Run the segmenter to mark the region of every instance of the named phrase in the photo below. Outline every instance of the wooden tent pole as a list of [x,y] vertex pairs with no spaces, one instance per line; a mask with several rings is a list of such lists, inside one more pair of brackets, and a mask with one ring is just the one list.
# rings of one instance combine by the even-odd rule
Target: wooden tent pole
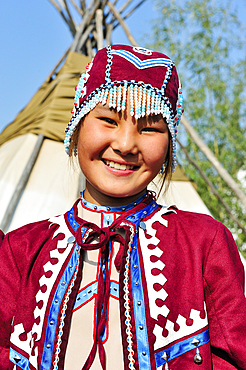
[[65,21],[69,28],[72,35],[74,36],[76,32],[76,29],[74,23],[70,20],[72,19],[67,19],[63,12],[64,6],[60,7],[62,5],[60,3],[60,6],[53,0],[49,0],[50,2],[57,10],[62,17],[64,21]]
[[216,169],[219,174],[235,194],[242,203],[246,210],[246,196],[239,186],[221,164],[218,160],[214,154],[209,148],[202,140],[197,133],[184,116],[181,117],[181,122],[184,126],[194,141],[205,155],[211,163]]
[[68,6],[67,1],[68,0],[63,0],[63,2],[65,6],[66,11],[68,16],[68,24],[69,24],[71,29],[72,29],[75,35],[76,32],[76,25],[74,21]]
[[84,14],[86,10],[86,7],[85,0],[80,0],[80,5],[83,12]]
[[95,26],[94,24],[90,24],[86,29],[81,38],[79,41],[78,48],[78,50],[81,50],[86,43],[89,38],[90,33],[94,30]]
[[129,5],[132,1],[133,0],[127,0],[120,9],[119,11],[120,15]]
[[113,4],[108,1],[107,4],[115,17],[118,21],[122,27],[126,34],[129,40],[133,46],[139,46],[138,44],[132,35],[128,27],[124,21],[120,14],[116,9]]
[[82,9],[78,7],[74,0],[70,0],[71,2],[71,3],[80,15],[83,17],[83,13],[84,14]]
[[95,0],[93,8],[91,13],[88,12],[90,11],[87,11],[81,23],[78,27],[77,31],[74,37],[74,40],[71,46],[71,51],[78,51],[78,46],[80,39],[84,32],[86,26],[90,24],[92,19],[93,19],[94,15],[100,4],[101,0]]
[[113,25],[114,24],[110,23],[108,25],[107,23],[106,30],[106,41],[107,45],[110,45],[111,43],[111,37],[113,29]]
[[58,62],[55,66],[52,71],[49,75],[46,80],[48,80],[46,81],[50,80],[53,75],[56,71],[57,69],[63,61],[69,52],[70,51],[70,47],[69,47],[62,56]]
[[[124,20],[125,20],[141,5],[147,0],[141,0],[138,4],[125,15],[121,18]],[[123,7],[119,10],[120,16],[122,13],[126,8],[132,1],[133,0],[129,0],[129,2],[128,0],[124,6],[123,4]],[[114,25],[113,29],[114,29],[120,24],[119,22],[115,24]]]
[[197,164],[190,156],[186,148],[182,145],[178,139],[177,140],[177,141],[179,144],[189,162],[196,168],[204,180],[211,189],[212,193],[215,195],[226,210],[230,216],[238,226],[243,232],[246,237],[246,230],[242,224],[235,216],[232,212],[231,210],[220,195],[216,189],[213,184],[209,179],[204,173],[201,168]]
[[89,56],[92,60],[93,56],[93,51],[90,38],[88,38],[86,42],[86,46],[88,55],[88,58]]
[[137,5],[126,14],[123,18],[124,20],[128,18],[137,8],[143,4],[146,0],[141,0]]
[[96,12],[96,23],[97,41],[97,49],[99,50],[103,48],[103,14],[103,10],[101,9],[97,9]]
[[16,208],[21,197],[22,193],[25,188],[34,166],[44,140],[44,135],[40,134],[39,133],[38,138],[31,155],[21,176],[13,194],[6,210],[4,216],[0,225],[0,229],[6,232],[9,226],[13,216]]

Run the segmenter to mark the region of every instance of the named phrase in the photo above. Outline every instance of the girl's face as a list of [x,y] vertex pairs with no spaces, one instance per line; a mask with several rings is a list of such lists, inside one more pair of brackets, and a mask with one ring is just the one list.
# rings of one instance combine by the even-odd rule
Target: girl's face
[[143,117],[137,120],[130,115],[129,102],[126,111],[122,112],[118,112],[107,105],[98,104],[84,119],[81,125],[78,141],[78,156],[81,169],[86,178],[86,187],[84,195],[86,200],[93,203],[112,206],[123,205],[135,200],[145,192],[147,186],[154,178],[158,173],[167,156],[169,144],[169,135],[167,126],[161,115],[156,115]]

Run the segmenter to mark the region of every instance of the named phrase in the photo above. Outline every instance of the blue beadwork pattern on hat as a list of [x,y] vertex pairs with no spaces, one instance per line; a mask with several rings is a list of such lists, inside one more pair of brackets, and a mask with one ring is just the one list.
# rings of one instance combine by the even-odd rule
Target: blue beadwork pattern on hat
[[126,50],[112,50],[112,54],[114,55],[114,54],[119,56],[125,59],[129,62],[133,64],[136,68],[140,69],[140,70],[153,67],[159,67],[163,66],[168,67],[173,62],[169,59],[163,58],[159,58],[153,59],[153,58],[142,60],[137,57],[137,56]]

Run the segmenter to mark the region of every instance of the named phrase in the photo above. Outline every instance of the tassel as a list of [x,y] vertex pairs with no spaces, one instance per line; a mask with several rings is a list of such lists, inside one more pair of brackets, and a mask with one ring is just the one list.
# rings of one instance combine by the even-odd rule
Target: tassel
[[134,94],[133,89],[133,85],[130,85],[130,115],[133,116],[134,116],[134,97],[133,92]]
[[122,111],[124,111],[126,106],[126,102],[127,90],[127,83],[126,81],[124,82],[123,91],[122,106]]
[[150,115],[150,111],[151,113],[150,108],[150,104],[151,94],[151,90],[148,90],[147,93],[147,115]]
[[147,90],[145,86],[143,92],[142,107],[142,117],[146,116],[145,115],[146,105],[146,90]]
[[121,84],[118,88],[118,92],[117,103],[117,111],[119,112],[121,110],[121,106],[122,92],[122,88]]

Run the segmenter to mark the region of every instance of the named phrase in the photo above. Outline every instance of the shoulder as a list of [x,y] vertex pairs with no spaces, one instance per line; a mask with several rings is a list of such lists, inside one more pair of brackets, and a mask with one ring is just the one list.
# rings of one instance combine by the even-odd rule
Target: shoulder
[[59,242],[62,242],[67,240],[66,236],[71,234],[66,223],[66,214],[40,221],[28,224],[21,227],[6,234],[0,249],[0,255],[6,253],[12,256],[13,260],[16,261],[19,270],[23,273],[27,268],[35,263],[36,266],[42,266],[48,261],[51,250],[56,250]]
[[209,228],[211,231],[215,231],[221,228],[225,228],[225,226],[221,223],[210,216],[205,214],[186,211],[180,210],[175,206],[166,207],[161,205],[158,211],[163,217],[169,221],[169,226],[177,227],[179,226],[183,228],[188,232],[193,230]]
[[[34,239],[38,236],[37,235],[41,234],[45,236],[45,234],[53,234],[56,229],[62,226],[63,226],[67,227],[67,223],[66,221],[68,217],[68,212],[70,211],[68,211],[63,214],[52,216],[51,217],[44,220],[42,220],[30,223],[22,226],[7,233],[8,234],[4,235],[10,239],[12,239],[21,237]],[[72,208],[73,208],[77,205],[75,204],[74,204]]]
[[180,225],[186,228],[187,232],[191,233],[194,237],[199,238],[199,234],[203,235],[212,239],[212,240],[225,239],[228,241],[233,239],[231,233],[227,227],[222,223],[210,216],[205,214],[177,210],[175,221]]
[[149,227],[156,229],[158,235],[161,240],[168,240],[169,243],[184,248],[199,250],[204,252],[208,251],[213,244],[220,243],[234,245],[233,237],[228,229],[224,225],[208,215],[197,213],[178,210],[176,207],[166,207],[160,206],[150,217]]
[[21,240],[28,240],[32,241],[33,240],[41,235],[45,236],[46,232],[50,233],[50,225],[53,223],[48,219],[31,223],[27,224],[9,232],[6,234],[5,239],[6,237],[11,241],[12,241],[16,239]]
[[62,230],[65,234],[67,229],[66,218],[67,213],[47,219],[27,224],[17,229],[13,230],[9,232],[5,235],[4,242],[6,242],[10,245],[12,249],[19,250],[32,248],[32,250],[39,247],[44,245],[50,240],[54,238],[57,234],[57,230],[60,229],[59,231],[61,234]]
[[4,238],[4,232],[3,234],[2,230],[0,230],[0,246]]
[[182,210],[176,209],[176,215],[175,219],[177,223],[178,222],[185,224],[190,225],[190,227],[197,229],[198,228],[212,228],[213,231],[218,229],[219,228],[224,228],[225,226],[220,222],[213,218],[212,216],[200,213],[191,212]]
[[[231,269],[235,269],[241,280],[243,280],[244,272],[236,244],[231,233],[225,225],[208,215],[197,213],[178,210],[176,207],[164,207],[160,206],[150,217],[150,223],[147,223],[146,233],[150,235],[155,235],[156,238],[155,243],[159,243],[162,249],[168,256],[172,255],[174,260],[181,260],[183,262],[187,257],[198,261],[201,257],[204,264],[208,266],[212,263],[218,262],[223,264],[228,267],[230,264]],[[209,267],[208,272],[209,275]]]

